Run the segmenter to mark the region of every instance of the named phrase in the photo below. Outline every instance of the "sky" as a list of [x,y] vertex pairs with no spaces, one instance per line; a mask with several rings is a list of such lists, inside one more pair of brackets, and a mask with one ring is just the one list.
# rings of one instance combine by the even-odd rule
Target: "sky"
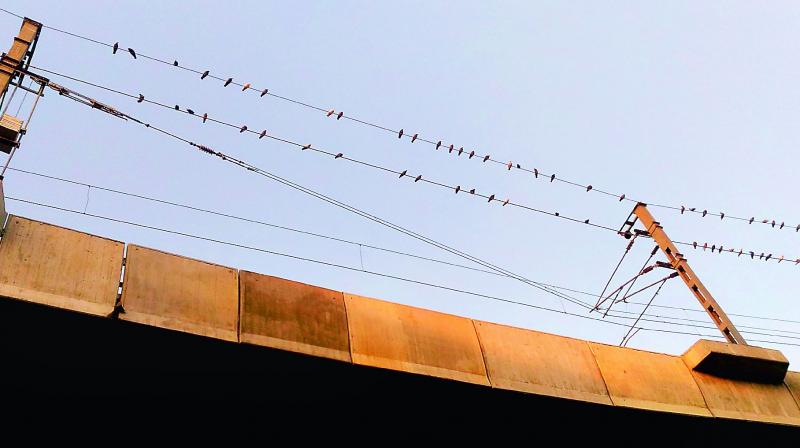
[[[653,204],[683,205],[715,213],[800,223],[795,183],[798,155],[800,7],[796,2],[707,1],[643,2],[448,2],[444,1],[360,2],[214,2],[3,1],[2,7],[48,25],[201,70],[380,125],[448,143]],[[51,80],[189,139],[234,156],[533,280],[599,294],[628,243],[615,233],[476,198],[288,146],[61,78]],[[41,100],[12,167],[205,208],[234,215],[463,264],[470,262],[197,151],[172,139],[49,93]],[[451,185],[460,185],[533,207],[618,229],[630,212],[633,204],[556,182],[542,182],[525,172],[467,160],[433,147],[271,97],[263,97],[165,65],[120,53],[46,29],[41,36],[32,65],[186,108],[399,171],[403,170]],[[6,195],[207,237],[443,285],[587,316],[589,312],[522,282],[144,201],[10,171],[5,180]],[[173,235],[8,200],[10,213],[229,266],[473,318],[618,345],[632,320],[607,318],[601,322]],[[683,248],[691,266],[747,339],[800,344],[800,322],[796,299],[800,267]],[[651,207],[651,211],[675,240],[741,247],[794,259],[800,257],[797,232]],[[689,309],[651,308],[651,314],[698,321],[675,326],[643,321],[639,325],[690,334],[639,331],[627,346],[679,355],[702,335],[719,334],[682,281],[667,281],[654,304]],[[653,247],[652,241],[638,240],[612,283],[612,288],[634,276]],[[0,31],[9,46],[22,21],[0,12]],[[784,352],[795,370],[800,363],[800,346],[752,342]],[[641,306],[620,303],[617,309],[635,317]],[[592,303],[596,296],[573,294]]]

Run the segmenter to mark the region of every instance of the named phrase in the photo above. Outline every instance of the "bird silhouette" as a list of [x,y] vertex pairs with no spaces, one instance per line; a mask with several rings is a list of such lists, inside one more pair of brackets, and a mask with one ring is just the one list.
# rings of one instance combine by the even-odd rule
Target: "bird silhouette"
[[134,59],[137,59],[137,57],[136,53],[132,48],[128,48],[129,53],[131,54]]
[[242,87],[242,91],[244,91],[248,90],[251,86],[251,84],[249,83],[245,83]]
[[261,139],[265,137],[267,133],[267,132],[268,131],[264,130],[260,133],[259,138],[260,139]]
[[117,41],[113,46],[112,50],[112,54],[116,54],[119,48],[119,44]]
[[201,80],[205,79],[209,74],[210,72],[208,70],[204,71],[201,75]]
[[225,81],[224,86],[225,87],[226,87],[232,83],[233,79],[232,77],[230,78],[229,78]]
[[261,91],[260,97],[263,97],[269,93],[269,90],[265,88],[262,92]]

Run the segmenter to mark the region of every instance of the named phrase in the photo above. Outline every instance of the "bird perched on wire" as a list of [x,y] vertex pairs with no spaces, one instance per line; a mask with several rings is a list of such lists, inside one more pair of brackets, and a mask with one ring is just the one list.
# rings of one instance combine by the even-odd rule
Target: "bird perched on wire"
[[483,161],[484,163],[489,160],[490,156],[489,155],[485,155],[483,159]]
[[619,198],[619,202],[623,201],[625,199],[626,195],[624,194],[622,194]]
[[555,179],[556,175],[554,174],[552,174],[550,178],[550,182],[552,183]]
[[343,153],[339,152],[341,153],[339,153],[335,155],[335,159],[337,159],[343,157]]
[[460,186],[456,186],[455,191],[456,195],[461,189],[461,187]]
[[441,139],[440,141],[437,142],[435,149],[437,150],[441,147],[442,143]]
[[203,123],[207,123],[206,122],[208,118],[208,114],[206,113],[204,113],[203,116]]
[[418,137],[418,133],[415,133],[412,137],[411,142],[414,143]]
[[339,112],[336,118],[338,120],[340,120],[343,116],[343,112]]
[[404,133],[404,131],[402,128],[398,133],[398,137],[399,139],[403,137]]
[[140,94],[139,95],[139,99],[138,97],[137,103],[142,103],[144,100],[145,99],[144,95]]
[[119,48],[119,43],[117,42],[113,45],[112,50],[112,54],[116,54]]
[[134,59],[137,59],[137,57],[136,53],[132,48],[128,48],[129,53],[131,54]]
[[588,192],[592,190],[593,188],[593,186],[592,185],[588,185],[586,188],[586,192]]
[[204,71],[201,75],[201,80],[205,79],[209,74],[210,72],[208,70]]
[[248,90],[251,86],[251,84],[249,83],[245,83],[242,87],[242,91],[244,91]]
[[495,198],[495,195],[493,194],[488,198],[488,202],[492,202]]
[[414,182],[417,182],[421,180],[422,179],[422,175],[418,175],[415,179]]
[[173,65],[173,66],[177,66],[175,67],[179,66],[179,64],[177,60],[174,60]]
[[266,88],[261,92],[260,97],[263,97],[269,93],[269,90]]
[[267,133],[267,132],[268,131],[264,130],[260,133],[259,138],[260,139],[261,139],[265,137]]
[[405,171],[401,172],[399,178],[400,178],[404,177],[407,173],[407,170],[403,170]]
[[225,87],[226,87],[232,83],[233,79],[232,77],[230,78],[229,78],[225,81],[224,86]]

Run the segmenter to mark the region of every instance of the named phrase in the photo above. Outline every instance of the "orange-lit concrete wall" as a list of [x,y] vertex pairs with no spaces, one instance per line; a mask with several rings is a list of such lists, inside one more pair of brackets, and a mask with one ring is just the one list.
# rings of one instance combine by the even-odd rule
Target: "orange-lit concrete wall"
[[233,269],[129,244],[121,296],[118,292],[125,244],[22,218],[12,216],[0,244],[0,296],[235,342],[278,349],[360,365],[412,373],[526,393],[607,405],[705,417],[752,421],[800,426],[800,374],[791,371],[783,384],[763,384],[725,379],[691,370],[680,357],[616,347],[479,321],[331,290],[279,278]]

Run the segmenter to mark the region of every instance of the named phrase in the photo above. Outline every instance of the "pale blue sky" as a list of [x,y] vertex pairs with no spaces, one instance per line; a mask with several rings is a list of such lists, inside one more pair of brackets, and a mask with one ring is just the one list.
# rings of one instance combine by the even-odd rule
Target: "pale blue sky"
[[[50,25],[194,67],[381,124],[449,142],[644,200],[799,224],[795,187],[798,156],[800,5],[793,2],[218,2],[46,1],[5,1],[2,6]],[[412,183],[376,171],[297,150],[88,87],[54,77],[56,81],[199,142],[231,154],[536,280],[596,292],[600,291],[627,243],[614,234]],[[311,198],[198,153],[174,141],[50,94],[44,99],[13,166],[458,262],[451,256]],[[108,50],[45,29],[33,64],[203,112],[399,170],[406,169],[449,184],[467,185],[530,205],[619,227],[632,205],[562,185],[534,181],[524,173],[482,166],[364,127],[271,98],[262,99],[160,64],[112,55]],[[620,343],[624,328],[250,252],[10,202],[12,213],[214,262],[356,293],[486,320],[614,344]],[[359,267],[359,249],[92,191],[88,211]],[[799,267],[685,250],[690,263],[727,312],[800,320],[796,301]],[[749,247],[793,258],[800,257],[797,233],[656,209],[652,210],[674,239]],[[560,300],[520,283],[364,250],[364,267],[561,309]],[[83,210],[87,190],[9,172],[6,194]],[[697,337],[641,331],[629,346],[681,354]],[[686,287],[675,279],[656,300],[658,304],[701,309]],[[627,278],[642,264],[652,244],[638,244],[617,280]],[[735,324],[800,332],[800,325],[734,317]],[[0,27],[7,45],[19,27],[19,19],[1,14]],[[795,362],[800,363],[799,347],[773,345]],[[750,335],[752,339],[797,340]],[[690,318],[708,320],[704,314],[689,313]],[[693,327],[666,327],[691,332]]]

